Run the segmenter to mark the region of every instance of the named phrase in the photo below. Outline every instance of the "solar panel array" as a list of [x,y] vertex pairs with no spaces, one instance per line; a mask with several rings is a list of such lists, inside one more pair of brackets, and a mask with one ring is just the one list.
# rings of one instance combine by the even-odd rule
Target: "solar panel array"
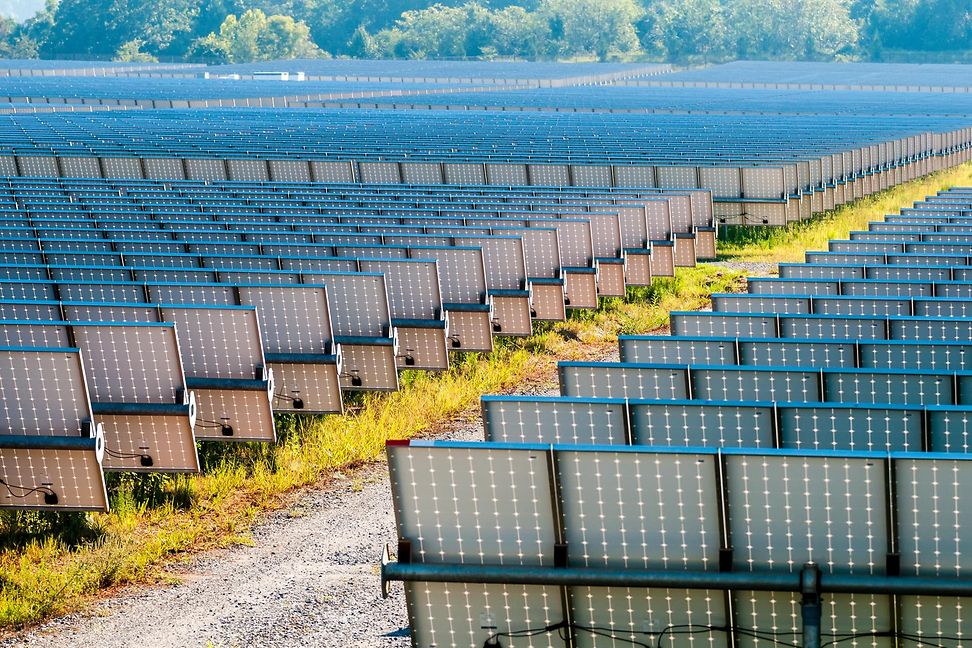
[[[45,440],[37,441],[10,425],[10,448],[31,450],[55,465],[30,472],[31,453],[0,474],[0,506],[104,509],[102,470],[197,472],[196,441],[274,441],[274,412],[341,413],[345,390],[396,391],[401,369],[446,371],[451,353],[492,351],[494,336],[531,334],[533,320],[564,320],[570,309],[597,308],[600,296],[623,296],[628,285],[642,285],[716,254],[710,192],[696,190],[497,187],[487,185],[437,186],[254,181],[30,178],[9,177],[0,184],[0,342],[40,357],[71,351],[86,379],[70,387],[85,415],[49,427],[73,439],[66,448],[81,458],[73,459]],[[85,484],[90,493],[80,505],[67,490],[97,472],[98,479]],[[28,399],[10,391],[9,405],[20,407]],[[55,393],[40,382],[29,393]],[[59,379],[54,372],[41,372],[36,380]],[[25,379],[13,374],[12,391]],[[60,419],[37,412],[43,421]]]
[[[929,92],[927,86],[866,87],[860,80],[882,72],[890,83],[905,84],[925,73],[937,79],[960,79],[963,67],[816,65],[814,74],[831,74],[839,84],[831,86],[741,87],[731,79],[792,74],[771,63],[668,74],[666,66],[611,64],[531,64],[500,62],[344,61],[294,61],[195,69],[133,71],[94,78],[11,79],[0,87],[0,112],[9,112],[0,123],[0,172],[8,175],[125,178],[162,178],[342,182],[706,188],[713,192],[720,223],[783,225],[927,173],[967,161],[972,143],[968,105],[961,95]],[[653,87],[650,83],[680,83],[681,74],[709,75],[727,81],[711,87]],[[301,82],[266,80],[272,71],[304,74]],[[430,110],[402,111],[419,104]]]
[[[657,67],[390,63],[373,79],[366,63],[320,62],[302,84],[270,80],[276,64],[214,70],[119,70],[110,79],[11,79],[0,96],[12,112],[33,108],[110,111],[0,116],[0,344],[3,432],[0,436],[0,508],[106,510],[104,470],[192,472],[199,469],[197,441],[274,441],[274,412],[341,413],[345,391],[395,391],[401,370],[446,371],[454,352],[490,351],[496,336],[529,335],[533,321],[556,320],[715,256],[717,222],[781,225],[970,158],[972,130],[963,104],[908,96],[878,114],[888,95],[803,94],[654,92],[618,86],[588,104],[579,90],[552,95],[543,88],[625,82],[665,71]],[[415,646],[664,645],[664,641],[742,646],[794,640],[822,615],[825,635],[861,645],[893,646],[899,638],[944,639],[961,635],[968,585],[958,521],[965,481],[972,371],[965,361],[972,318],[966,311],[972,242],[964,239],[962,191],[916,206],[909,218],[838,242],[814,263],[786,266],[780,279],[751,281],[748,296],[717,296],[715,312],[673,314],[673,337],[623,339],[619,363],[562,363],[560,397],[485,399],[486,444],[393,443],[388,452],[400,540],[397,563],[382,572],[403,574]],[[376,94],[436,93],[429,110],[312,106],[355,91]],[[449,110],[451,100],[533,110]],[[630,110],[641,95],[655,98],[650,118]]]
[[903,92],[965,93],[972,90],[972,66],[951,64],[909,64],[784,62],[735,61],[725,64],[682,71],[657,79],[633,80],[632,83],[679,87],[728,87],[737,88],[814,89],[881,90]]
[[830,252],[808,252],[806,264],[782,264],[779,278],[750,279],[748,294],[714,295],[712,312],[671,313],[671,335],[621,336],[619,362],[560,362],[560,397],[488,396],[482,402],[485,442],[389,442],[388,455],[398,534],[397,561],[383,561],[383,580],[403,580],[414,645],[501,646],[828,645],[839,641],[861,646],[968,645],[964,630],[972,580],[961,513],[966,484],[972,481],[972,323],[965,269],[972,251],[912,249],[948,237],[949,245],[965,245],[962,227],[972,224],[972,189],[953,189],[855,234]]
[[162,64],[104,61],[60,60],[19,59],[0,59],[0,77],[65,77],[121,75],[155,71],[183,72],[203,67],[197,64]]
[[128,72],[129,76],[150,77],[179,77],[204,75],[213,78],[234,76],[244,80],[286,73],[289,80],[403,83],[418,82],[427,83],[535,87],[566,87],[574,85],[603,83],[626,79],[637,79],[668,73],[673,69],[669,64],[582,63],[494,61],[391,60],[312,59],[288,60],[205,66],[187,70],[182,68],[168,69],[164,66]]
[[480,91],[483,87],[467,84],[446,84],[426,82],[307,81],[297,84],[261,79],[243,81],[226,78],[135,78],[124,76],[88,76],[67,78],[58,76],[7,77],[0,85],[0,111],[7,114],[57,112],[91,109],[132,110],[163,108],[272,107],[281,108],[303,106],[313,102],[347,101],[367,99],[379,101],[397,100],[401,97],[431,94],[438,95],[467,90]]
[[826,119],[826,130],[814,116],[652,115],[589,114],[315,109],[276,110],[227,108],[4,116],[0,121],[0,171],[8,175],[51,177],[161,178],[341,182],[622,187],[707,188],[713,191],[718,216],[723,222],[781,224],[794,221],[892,185],[967,160],[972,133],[966,119],[939,117],[883,117],[838,116]]
[[965,93],[898,92],[887,90],[818,89],[796,88],[787,89],[716,87],[668,87],[610,84],[591,89],[585,86],[550,89],[493,89],[486,93],[480,88],[425,89],[423,93],[414,93],[394,99],[371,99],[365,93],[353,99],[290,101],[291,106],[364,107],[378,108],[392,104],[398,108],[459,110],[464,111],[487,110],[512,112],[533,111],[635,114],[761,115],[874,116],[940,116],[967,117],[972,109],[972,99]]

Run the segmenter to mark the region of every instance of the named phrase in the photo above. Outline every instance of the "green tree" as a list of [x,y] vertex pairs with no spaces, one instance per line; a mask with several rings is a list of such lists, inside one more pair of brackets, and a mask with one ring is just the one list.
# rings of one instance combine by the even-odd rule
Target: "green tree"
[[850,17],[850,0],[726,0],[726,24],[728,28],[728,38],[736,59],[767,58],[785,60],[808,60],[831,59],[840,54],[852,54],[858,40],[858,24]]
[[142,51],[143,41],[138,39],[134,39],[123,44],[116,53],[113,60],[121,62],[134,62],[149,63],[158,61],[157,57]]
[[718,60],[725,56],[726,44],[726,27],[721,0],[663,0],[650,5],[643,26],[643,43],[648,50],[674,62],[684,63],[694,61]]
[[542,0],[538,10],[551,26],[551,33],[558,42],[560,53],[565,56],[594,55],[600,60],[634,55],[640,52],[640,43],[634,24],[643,14],[641,7],[632,0]]
[[269,16],[259,9],[250,9],[238,17],[231,14],[222,23],[218,33],[212,33],[194,42],[193,51],[198,55],[210,54],[214,58],[234,63],[305,57],[317,57],[323,54],[310,39],[310,31],[307,25],[288,16],[277,15]]
[[380,31],[376,38],[387,55],[413,58],[440,57],[456,58],[463,57],[479,57],[485,52],[498,52],[494,44],[494,25],[492,13],[485,7],[474,1],[455,7],[436,4],[426,9],[404,12],[393,28]]
[[915,23],[918,29],[914,39],[905,46],[906,49],[914,49],[920,43],[922,49],[937,50],[965,50],[972,49],[972,9],[967,0],[923,0],[915,10]]
[[355,30],[348,44],[348,54],[353,57],[358,58],[375,58],[381,54],[380,48],[374,37],[370,34],[366,28],[362,25]]
[[494,11],[491,16],[493,27],[493,45],[500,55],[521,57],[531,59],[547,57],[552,54],[549,45],[551,39],[550,24],[536,12],[514,5]]
[[199,5],[197,0],[155,0],[148,2],[141,0],[114,0],[109,10],[107,25],[113,41],[120,43],[119,49],[133,41],[140,41],[140,47],[157,54],[170,50],[175,43],[181,54],[189,44]]

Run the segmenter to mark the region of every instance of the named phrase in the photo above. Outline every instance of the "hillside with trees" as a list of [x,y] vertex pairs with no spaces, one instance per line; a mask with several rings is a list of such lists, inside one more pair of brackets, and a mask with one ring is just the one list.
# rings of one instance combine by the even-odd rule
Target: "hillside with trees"
[[[943,61],[972,59],[972,8],[966,0],[522,0],[476,0],[430,3],[424,0],[95,0],[46,0],[46,6],[25,22],[6,17],[0,24],[0,54],[10,57],[81,58],[223,62],[243,62],[284,58],[342,56],[378,58],[514,58],[531,59],[667,60],[679,63],[715,62],[738,59],[804,60],[896,60]],[[0,1],[0,14],[11,14],[14,3]]]

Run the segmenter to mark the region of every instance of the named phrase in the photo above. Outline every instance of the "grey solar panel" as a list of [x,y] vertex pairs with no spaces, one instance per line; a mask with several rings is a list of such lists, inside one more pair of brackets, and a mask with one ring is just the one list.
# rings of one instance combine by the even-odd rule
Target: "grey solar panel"
[[[75,348],[6,347],[0,350],[0,402],[4,403],[0,411],[0,448],[0,507],[9,508],[77,510],[108,510],[108,502],[101,465],[104,448],[104,437],[100,426],[95,426],[79,350]],[[22,393],[45,396],[28,399],[21,398]]]
[[[460,563],[506,565],[553,565],[553,552],[559,536],[554,520],[555,500],[550,486],[551,454],[539,446],[534,452],[523,452],[522,448],[502,450],[474,444],[462,446],[435,448],[392,445],[388,447],[389,469],[392,481],[398,536],[411,542],[411,559],[421,563]],[[520,493],[533,492],[533,497],[521,500]],[[481,501],[483,506],[469,507],[466,502]],[[522,502],[522,506],[507,506],[512,502]]]
[[[564,450],[556,453],[557,481],[568,566],[596,568],[684,569],[705,570],[718,568],[720,530],[718,509],[716,460],[711,456],[675,453],[648,455],[606,450]],[[572,587],[569,594],[576,623],[582,627],[601,627],[610,623],[615,641],[578,631],[579,645],[596,645],[660,635],[669,625],[701,620],[724,621],[729,616],[724,596],[703,590],[682,590]],[[708,637],[703,633],[699,640],[727,638],[717,630]]]
[[619,336],[620,361],[634,363],[717,364],[737,364],[735,338],[722,337],[718,338],[696,338],[672,336]]
[[[817,456],[730,454],[725,458],[729,533],[737,541],[733,549],[733,567],[738,570],[795,571],[808,562],[816,562],[825,573],[883,574],[889,545],[886,511],[885,462],[878,455],[856,458]],[[797,641],[802,629],[798,596],[779,592],[735,592],[733,596],[737,624],[766,633],[779,640]],[[891,630],[891,597],[833,594],[824,600],[822,633],[863,633]],[[871,639],[867,645],[891,645],[887,640]],[[745,645],[758,645],[763,642],[746,640]],[[795,508],[799,514],[788,513]]]
[[921,411],[878,406],[844,407],[806,405],[781,407],[779,425],[781,442],[784,447],[802,450],[841,451],[853,450],[887,452],[902,451],[921,451],[923,444],[923,417]]
[[252,307],[176,305],[170,306],[66,302],[61,304],[61,311],[67,321],[122,322],[172,322],[176,324],[187,387],[195,392],[197,411],[196,437],[203,439],[236,440],[273,440],[275,435],[270,404],[273,386],[272,374],[266,367],[256,309]]
[[797,341],[768,339],[764,341],[739,341],[740,364],[745,365],[791,367],[846,367],[851,368],[857,366],[856,347],[853,342],[823,339],[817,342],[804,340]]
[[237,289],[240,303],[257,307],[268,365],[273,372],[276,385],[274,409],[315,412],[341,412],[343,408],[339,380],[341,369],[339,355],[331,328],[327,289],[323,286],[302,285],[296,286],[240,285]]
[[714,335],[720,337],[777,337],[778,329],[777,315],[714,313],[680,312],[671,312],[670,317],[672,335],[685,336]]
[[88,382],[95,410],[105,430],[106,448],[105,468],[109,470],[154,470],[197,471],[198,467],[193,430],[196,403],[186,388],[174,326],[162,324],[142,326],[122,325],[46,325],[0,322],[0,328],[8,339],[19,337],[25,343],[23,336],[40,327],[70,330],[88,365]]
[[886,322],[884,318],[852,317],[833,317],[809,315],[805,316],[796,315],[781,317],[779,327],[780,337],[789,337],[805,339],[887,339],[888,335]]
[[[564,613],[561,589],[556,587],[535,586],[416,582],[407,584],[405,589],[410,629],[415,636],[432,645],[450,644],[476,646],[481,645],[496,633],[513,633],[524,628],[547,627],[563,621]],[[562,643],[553,633],[545,633],[526,641],[528,646],[554,648]]]
[[687,447],[718,447],[769,448],[774,446],[775,414],[772,404],[708,403],[697,401],[641,401],[633,400],[629,402],[632,442],[636,445]]
[[616,363],[567,363],[561,362],[559,367],[561,395],[565,396],[582,397],[676,400],[691,398],[686,366],[670,365],[645,366]]
[[541,397],[527,398],[485,396],[481,400],[486,441],[526,443],[555,443],[605,445],[623,445],[627,443],[627,414],[624,401],[606,399],[577,401],[573,399]]
[[811,314],[810,298],[801,296],[742,295],[726,294],[712,294],[712,312],[764,313],[769,314]]
[[810,370],[760,368],[752,371],[734,368],[701,367],[691,370],[690,377],[693,398],[704,400],[737,401],[773,400],[780,401],[813,402],[821,400],[820,379],[818,372]]
[[[893,467],[896,490],[896,515],[902,573],[935,577],[967,577],[969,572],[967,553],[968,536],[962,528],[963,494],[968,492],[969,480],[972,476],[964,459],[943,457],[927,458],[908,456],[894,460]],[[948,641],[963,634],[968,599],[942,596],[912,596],[900,597],[902,630],[926,642]]]

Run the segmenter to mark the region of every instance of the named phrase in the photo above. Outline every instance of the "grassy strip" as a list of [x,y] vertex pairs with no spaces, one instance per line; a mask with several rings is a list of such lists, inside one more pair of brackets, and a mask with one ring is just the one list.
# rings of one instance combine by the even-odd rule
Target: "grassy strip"
[[868,222],[882,220],[886,214],[898,213],[900,209],[948,187],[972,185],[972,163],[939,172],[867,197],[856,202],[843,205],[812,220],[793,224],[787,227],[751,227],[737,226],[729,227],[719,242],[719,257],[739,261],[770,262],[802,262],[806,250],[825,250],[829,240],[846,238],[849,231],[867,229]]
[[600,310],[574,313],[567,322],[539,326],[533,336],[517,340],[503,339],[493,353],[455,356],[452,370],[439,374],[406,371],[399,393],[356,395],[350,401],[347,415],[312,417],[281,416],[278,421],[278,444],[204,444],[200,452],[204,467],[202,475],[110,475],[112,511],[107,514],[65,514],[0,512],[0,618],[0,628],[15,629],[76,609],[104,589],[127,583],[164,580],[164,564],[186,553],[245,541],[248,530],[258,513],[287,506],[300,489],[321,484],[327,477],[382,456],[385,439],[432,435],[475,408],[481,394],[510,391],[529,382],[554,385],[556,360],[601,357],[616,347],[617,334],[649,331],[667,326],[668,311],[704,307],[711,292],[738,289],[743,275],[712,266],[680,270],[677,278],[657,280],[650,288],[632,289],[626,299],[608,299]]

